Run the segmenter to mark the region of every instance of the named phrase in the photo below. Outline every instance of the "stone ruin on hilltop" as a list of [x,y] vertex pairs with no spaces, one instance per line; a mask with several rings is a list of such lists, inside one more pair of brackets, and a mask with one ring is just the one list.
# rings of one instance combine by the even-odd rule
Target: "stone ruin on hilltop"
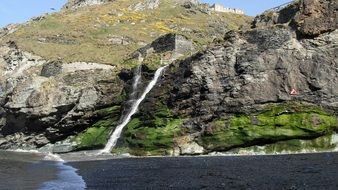
[[230,13],[240,14],[244,15],[246,13],[243,10],[234,8],[224,7],[223,5],[217,4],[213,4],[210,8],[211,11],[219,12],[223,12]]

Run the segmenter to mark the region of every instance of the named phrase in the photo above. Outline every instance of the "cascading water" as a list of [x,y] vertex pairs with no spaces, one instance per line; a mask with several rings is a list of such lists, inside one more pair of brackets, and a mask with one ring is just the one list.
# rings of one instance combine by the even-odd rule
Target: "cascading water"
[[141,82],[142,66],[143,65],[139,64],[134,72],[134,76],[135,76],[133,80],[132,91],[131,95],[130,96],[131,101],[132,99],[136,99],[137,95],[137,92],[138,86]]
[[[100,151],[100,154],[105,153],[109,153],[116,144],[118,139],[119,139],[124,127],[128,124],[131,119],[131,118],[137,111],[140,104],[145,98],[146,96],[156,84],[163,70],[166,66],[165,66],[158,68],[155,73],[154,77],[149,83],[146,88],[143,92],[141,96],[132,104],[131,108],[125,117],[123,117],[123,122],[117,126],[107,143],[105,147],[105,148]],[[134,80],[133,88],[133,92],[131,93],[136,93],[138,84],[137,86],[136,82],[137,84],[141,78],[137,79],[139,77],[135,77]],[[136,86],[134,90],[134,85]]]
[[132,92],[129,98],[130,100],[134,100],[137,99],[137,91],[138,87],[141,82],[142,72],[142,63],[144,59],[140,53],[139,52],[138,59],[138,63],[139,63],[137,67],[134,72],[134,75],[132,87]]
[[122,116],[119,121],[119,123],[122,123],[125,119],[127,117],[127,113],[129,113],[129,111],[133,104],[137,101],[138,97],[138,89],[140,82],[141,84],[142,70],[142,64],[143,59],[142,59],[140,60],[139,61],[140,65],[139,63],[138,65],[134,71],[134,74],[132,86],[132,90],[128,98],[128,100],[125,104],[124,106],[124,110],[122,112]]

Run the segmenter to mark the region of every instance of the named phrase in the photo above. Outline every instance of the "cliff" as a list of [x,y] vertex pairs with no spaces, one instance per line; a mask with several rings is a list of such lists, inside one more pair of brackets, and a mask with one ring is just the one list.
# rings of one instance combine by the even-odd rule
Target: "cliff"
[[278,11],[270,11],[256,17],[250,28],[249,18],[243,15],[205,12],[204,6],[194,2],[180,5],[175,1],[129,1],[117,0],[100,5],[79,7],[73,10],[68,9],[37,21],[33,21],[17,28],[13,33],[6,33],[1,37],[0,60],[1,79],[0,84],[0,148],[40,148],[57,152],[102,148],[130,104],[129,99],[134,71],[138,61],[142,60],[142,82],[138,92],[146,86],[163,59],[176,60],[168,66],[159,81],[140,106],[138,112],[126,127],[114,153],[130,153],[134,155],[185,155],[206,154],[216,151],[227,151],[234,148],[273,143],[293,139],[312,139],[332,133],[338,128],[338,65],[337,61],[338,46],[337,13],[335,0],[298,1]]
[[295,1],[294,3],[290,4],[278,12],[274,11],[267,11],[263,14],[255,18],[255,21],[253,22],[253,26],[258,28],[261,27],[265,27],[271,25],[288,25],[292,30],[296,31],[298,38],[312,38],[320,35],[327,32],[331,32],[337,29],[338,24],[337,21],[337,1],[310,0],[306,1],[302,0],[300,1]]
[[[267,18],[268,13],[258,16],[253,23],[253,28],[243,33],[229,32],[224,36],[224,40],[212,44],[206,49],[184,60],[171,64],[162,78],[143,104],[138,115],[131,121],[125,133],[125,144],[133,154],[203,154],[215,151],[226,151],[232,148],[266,144],[293,139],[311,139],[330,133],[337,129],[338,97],[337,47],[338,39],[337,22],[336,11],[332,12],[335,7],[334,1],[300,1],[286,7],[278,12],[273,12],[271,18]],[[318,11],[317,7],[326,17],[321,14],[310,14],[308,9]],[[276,19],[278,14],[277,22],[269,22]]]
[[[42,147],[48,144],[53,144],[65,140],[73,144],[74,139],[78,142],[82,134],[93,133],[87,144],[75,146],[79,148],[88,148],[102,147],[106,141],[109,133],[117,124],[124,109],[124,103],[128,96],[131,74],[127,73],[138,64],[136,56],[140,50],[146,57],[144,64],[153,69],[160,65],[159,58],[165,54],[170,54],[174,51],[181,52],[185,57],[193,51],[197,51],[217,37],[221,37],[228,28],[237,29],[252,19],[248,17],[225,14],[206,14],[196,1],[154,0],[138,1],[134,0],[130,1],[119,0],[115,1],[68,1],[63,11],[34,18],[21,25],[12,25],[0,30],[0,135],[0,147],[6,149],[24,148],[28,149]],[[167,43],[166,47],[159,43]]]

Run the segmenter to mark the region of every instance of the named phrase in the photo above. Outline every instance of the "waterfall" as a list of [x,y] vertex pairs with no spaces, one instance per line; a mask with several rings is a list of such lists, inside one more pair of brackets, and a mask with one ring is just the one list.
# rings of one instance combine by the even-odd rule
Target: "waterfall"
[[[136,113],[141,102],[144,100],[146,96],[156,84],[163,70],[166,66],[164,66],[157,69],[153,78],[149,83],[145,89],[140,97],[132,104],[131,108],[125,117],[123,117],[123,122],[117,126],[107,143],[105,147],[105,148],[100,151],[100,154],[105,153],[109,153],[116,144],[118,139],[119,139],[122,132],[124,128],[130,121],[132,116]],[[138,83],[140,79],[136,79],[139,77],[135,77],[134,80],[133,89],[135,85],[136,86],[132,93],[136,94],[137,88],[138,85],[134,83],[136,82]]]
[[141,77],[142,72],[141,74],[142,70],[142,64],[139,64],[134,72],[134,76],[135,76],[133,80],[132,88],[132,92],[130,96],[130,99],[136,99],[137,97],[137,90],[138,86],[141,82],[141,79],[142,75]]

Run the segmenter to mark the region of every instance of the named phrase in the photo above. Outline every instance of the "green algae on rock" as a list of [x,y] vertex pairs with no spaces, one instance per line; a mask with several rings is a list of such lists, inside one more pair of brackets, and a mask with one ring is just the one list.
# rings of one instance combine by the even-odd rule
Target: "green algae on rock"
[[120,111],[120,106],[115,106],[103,109],[97,111],[98,114],[102,114],[105,116],[104,117],[88,128],[84,131],[73,138],[72,141],[76,142],[76,146],[75,149],[77,150],[90,149],[100,148],[104,147],[108,140],[109,136],[114,129],[118,123]]
[[264,111],[257,114],[241,115],[233,116],[227,120],[222,120],[218,119],[214,121],[210,128],[201,136],[201,143],[206,149],[222,151],[237,147],[244,147],[252,145],[269,143],[292,139],[313,138],[332,133],[337,127],[337,118],[319,107],[313,106],[308,106],[297,104],[287,104],[283,105],[270,106]]
[[337,150],[338,147],[337,134],[329,134],[324,136],[313,139],[306,140],[296,139],[289,140],[285,141],[281,141],[276,143],[259,146],[256,145],[254,146],[242,148],[237,148],[230,151],[228,152],[231,154],[268,154],[301,153],[314,152],[333,151]]
[[171,110],[164,105],[160,104],[155,108],[155,112],[152,118],[145,120],[136,117],[127,125],[127,129],[124,135],[126,143],[130,149],[130,153],[134,155],[168,155],[170,151],[174,149],[174,140],[181,130],[180,126],[183,124],[183,120],[179,118],[173,116]]

